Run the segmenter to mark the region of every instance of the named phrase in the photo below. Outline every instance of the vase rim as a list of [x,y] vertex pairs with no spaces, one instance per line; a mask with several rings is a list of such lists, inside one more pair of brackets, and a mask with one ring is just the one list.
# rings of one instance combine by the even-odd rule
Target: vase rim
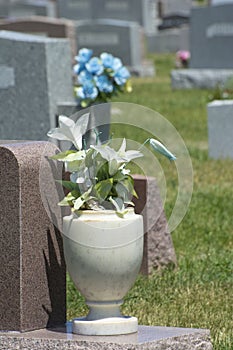
[[[105,215],[113,215],[113,214],[117,215],[116,211],[114,210],[106,209],[100,210],[96,210],[82,209],[84,210],[79,210],[72,214],[74,217],[78,217],[82,215],[88,214],[93,215],[100,215],[98,214]],[[135,213],[133,207],[128,207],[130,208],[126,208],[127,212],[126,215],[129,214]]]

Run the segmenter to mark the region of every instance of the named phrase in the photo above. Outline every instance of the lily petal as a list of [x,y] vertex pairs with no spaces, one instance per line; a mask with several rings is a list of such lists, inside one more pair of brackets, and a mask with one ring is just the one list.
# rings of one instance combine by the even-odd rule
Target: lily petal
[[121,145],[119,150],[118,151],[119,154],[123,153],[121,152],[125,153],[126,147],[126,142],[125,138],[124,138]]

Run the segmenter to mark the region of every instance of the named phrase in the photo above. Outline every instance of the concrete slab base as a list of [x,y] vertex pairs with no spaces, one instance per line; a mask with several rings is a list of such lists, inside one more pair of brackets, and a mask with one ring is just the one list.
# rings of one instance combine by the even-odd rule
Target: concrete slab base
[[179,69],[171,71],[171,84],[173,89],[213,89],[220,85],[224,84],[227,80],[233,76],[233,69],[193,69]]
[[161,350],[165,349],[174,350],[212,350],[213,348],[210,339],[210,334],[209,330],[184,328],[166,327],[138,326],[138,332],[126,335],[110,336],[87,336],[72,334],[72,323],[67,323],[68,326],[54,329],[45,329],[22,333],[16,332],[0,332],[0,350],[18,350],[22,349],[27,350],[76,350],[129,350],[127,349],[136,350]]

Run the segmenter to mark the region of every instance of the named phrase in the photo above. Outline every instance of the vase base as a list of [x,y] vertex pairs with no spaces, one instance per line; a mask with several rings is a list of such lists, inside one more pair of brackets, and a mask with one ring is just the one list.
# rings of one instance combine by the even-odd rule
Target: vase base
[[138,331],[138,321],[136,317],[123,316],[121,317],[113,317],[105,318],[97,320],[87,320],[85,317],[81,318],[74,319],[72,323],[72,332],[76,334],[85,335],[117,335],[134,333]]

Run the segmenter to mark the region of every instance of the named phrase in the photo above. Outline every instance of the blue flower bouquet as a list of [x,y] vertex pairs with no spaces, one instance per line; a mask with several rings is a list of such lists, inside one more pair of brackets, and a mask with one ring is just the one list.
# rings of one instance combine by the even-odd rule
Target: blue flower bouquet
[[76,63],[73,68],[75,77],[75,81],[74,92],[79,106],[85,108],[94,103],[108,102],[111,98],[119,93],[128,92],[132,91],[130,80],[130,74],[127,68],[123,65],[121,60],[111,54],[104,52],[98,57],[92,57],[92,50],[85,48],[79,50],[77,57],[75,57]]

